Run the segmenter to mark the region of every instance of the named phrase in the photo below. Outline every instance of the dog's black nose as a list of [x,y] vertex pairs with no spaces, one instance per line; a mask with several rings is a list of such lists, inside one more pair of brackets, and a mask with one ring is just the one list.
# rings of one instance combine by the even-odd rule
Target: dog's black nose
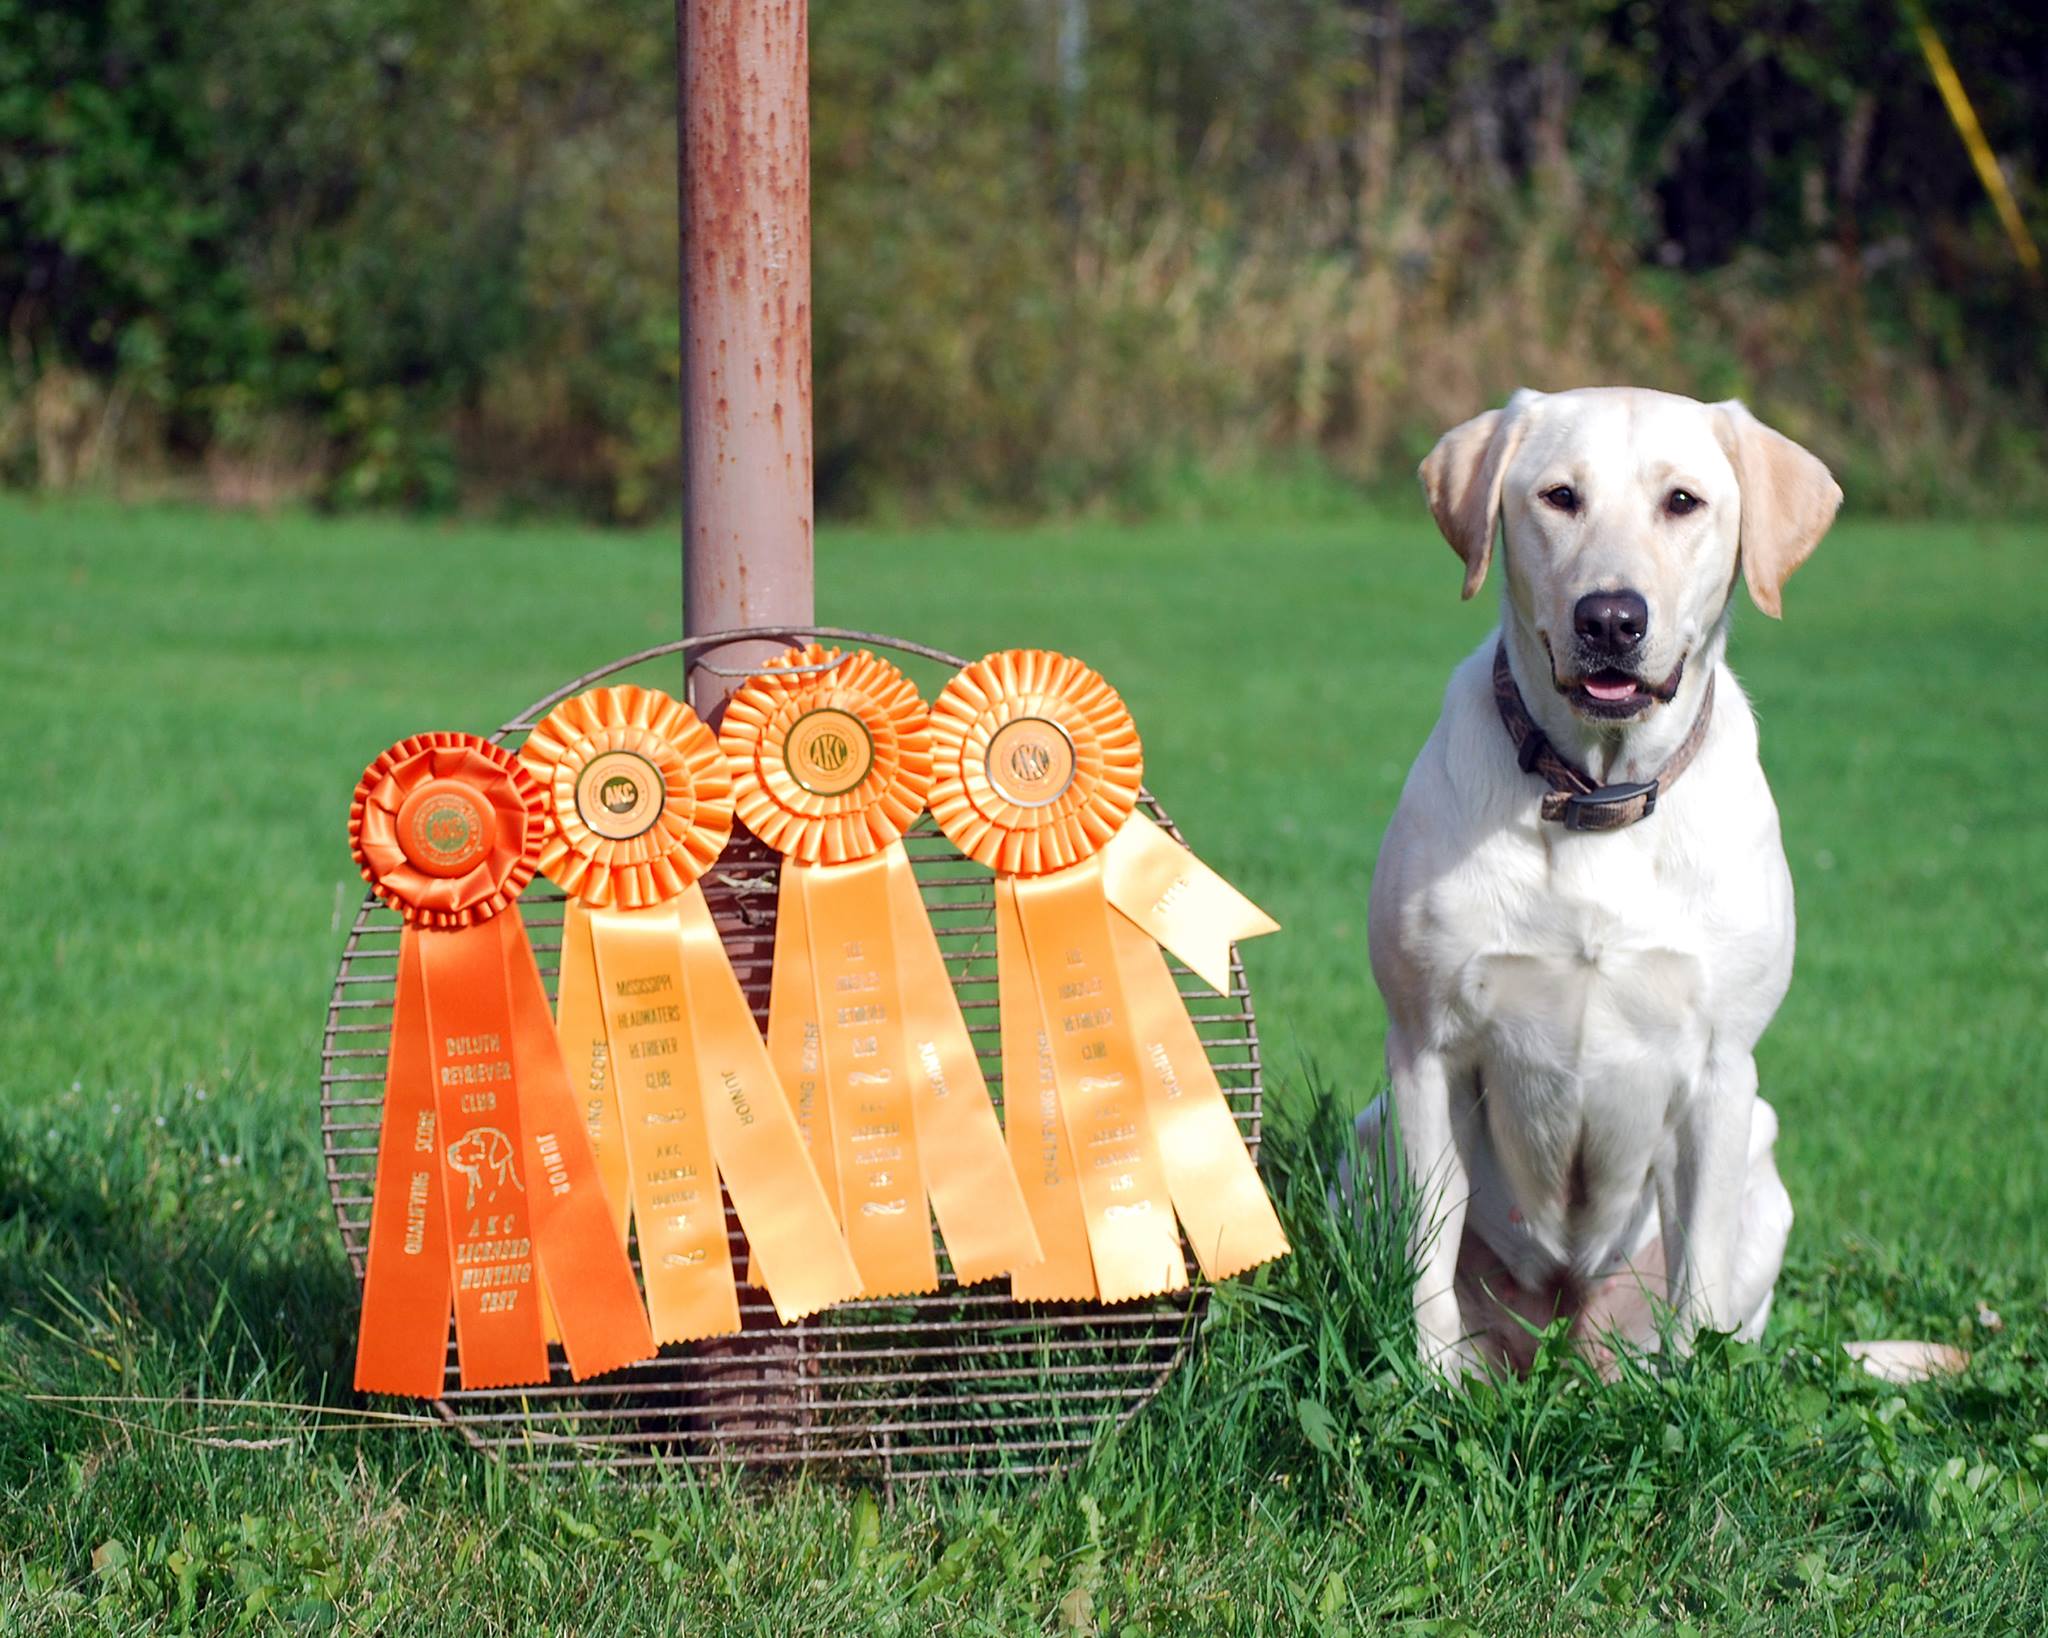
[[1640,645],[1647,631],[1649,615],[1645,599],[1631,589],[1611,592],[1596,592],[1581,598],[1574,609],[1574,631],[1582,646],[1592,654],[1616,657],[1625,655]]

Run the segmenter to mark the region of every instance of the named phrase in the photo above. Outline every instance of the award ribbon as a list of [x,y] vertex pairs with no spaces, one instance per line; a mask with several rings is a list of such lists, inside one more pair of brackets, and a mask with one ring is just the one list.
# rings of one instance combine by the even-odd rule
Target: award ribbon
[[577,1380],[651,1356],[655,1352],[628,1261],[610,1229],[602,1188],[515,900],[535,872],[542,828],[538,788],[506,751],[470,734],[435,733],[402,740],[371,764],[355,791],[349,823],[352,854],[377,895],[404,918],[372,1206],[355,1387],[433,1399],[442,1393],[451,1298],[462,1387],[491,1388],[547,1381],[549,1330],[558,1334]]
[[1177,1213],[1205,1277],[1219,1280],[1286,1253],[1288,1245],[1159,947],[1169,948],[1217,990],[1228,990],[1231,941],[1277,930],[1277,925],[1136,809],[1142,770],[1141,741],[1123,701],[1098,673],[1065,655],[1010,649],[968,666],[949,683],[931,709],[935,774],[929,804],[940,826],[965,854],[995,869],[997,953],[1009,1149],[1047,1259],[1012,1278],[1020,1299],[1123,1301],[1185,1287],[1188,1278],[1174,1219]]
[[813,646],[774,660],[729,701],[719,735],[733,774],[738,816],[759,839],[783,855],[768,1044],[822,1177],[834,1191],[865,1296],[934,1291],[939,1284],[930,1219],[936,1216],[956,1279],[966,1285],[1041,1261],[1042,1252],[901,838],[922,810],[931,778],[931,740],[926,706],[904,673],[866,650],[848,654]]
[[720,1178],[744,1229],[779,1315],[786,1323],[858,1293],[858,1276],[697,882],[727,844],[733,817],[731,782],[717,740],[689,707],[658,691],[626,686],[592,690],[562,704],[532,731],[521,752],[522,765],[542,786],[546,831],[538,867],[569,894],[556,1018],[565,1056],[582,1077],[580,1110],[610,1190],[615,1231],[623,1239],[628,1213],[636,1226],[649,1316],[657,1342],[685,1341],[738,1332],[740,1319]]

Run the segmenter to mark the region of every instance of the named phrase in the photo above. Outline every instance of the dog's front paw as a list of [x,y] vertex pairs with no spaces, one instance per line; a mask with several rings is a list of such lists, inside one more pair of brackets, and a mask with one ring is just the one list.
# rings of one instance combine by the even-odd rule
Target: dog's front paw
[[1485,1363],[1472,1339],[1462,1336],[1450,1336],[1419,1327],[1418,1345],[1421,1362],[1448,1385],[1458,1385],[1468,1379],[1485,1375]]

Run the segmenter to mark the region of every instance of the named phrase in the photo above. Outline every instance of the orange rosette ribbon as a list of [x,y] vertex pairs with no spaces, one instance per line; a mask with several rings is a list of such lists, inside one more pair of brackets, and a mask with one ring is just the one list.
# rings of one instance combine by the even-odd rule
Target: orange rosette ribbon
[[1042,1260],[1032,1221],[1008,1162],[1003,1135],[901,839],[922,810],[932,775],[926,704],[902,672],[873,654],[811,646],[770,661],[727,705],[719,738],[730,765],[739,817],[762,842],[783,854],[768,1034],[769,1049],[840,1218],[867,1297],[932,1291],[939,1283],[931,1225],[935,1214],[956,1280],[971,1284]]
[[1069,657],[1034,649],[996,652],[959,672],[931,707],[935,775],[929,803],[940,828],[968,855],[996,870],[997,959],[1010,1157],[1047,1257],[1012,1278],[1015,1294],[1031,1300],[1134,1300],[1187,1285],[1176,1214],[1205,1276],[1219,1280],[1286,1253],[1288,1245],[1159,947],[1171,950],[1216,990],[1228,990],[1231,942],[1276,930],[1278,925],[1136,809],[1142,774],[1142,743],[1124,702],[1097,672]]
[[443,1388],[451,1300],[462,1387],[491,1388],[547,1381],[549,1334],[557,1335],[578,1380],[648,1357],[655,1352],[629,1263],[616,1239],[516,900],[535,872],[542,832],[538,789],[509,753],[471,734],[435,733],[404,739],[370,764],[355,792],[349,819],[350,849],[375,894],[404,918],[372,1205],[356,1388],[433,1399]]
[[697,882],[724,849],[733,823],[732,785],[718,741],[689,707],[656,690],[626,686],[595,689],[564,702],[533,730],[519,756],[541,789],[545,831],[538,868],[572,896],[565,922],[556,1022],[565,1054],[582,1072],[585,1120],[612,1202],[615,1230],[622,1243],[629,1217],[636,1228],[649,1318],[658,1342],[686,1341],[738,1332],[742,1327],[719,1180],[729,1194],[779,1316],[787,1323],[857,1293],[859,1277]]

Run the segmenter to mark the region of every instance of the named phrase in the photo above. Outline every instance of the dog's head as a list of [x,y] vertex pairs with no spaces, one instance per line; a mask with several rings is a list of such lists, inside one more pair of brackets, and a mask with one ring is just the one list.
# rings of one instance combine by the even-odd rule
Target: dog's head
[[1738,565],[1760,610],[1778,617],[1784,581],[1812,551],[1833,520],[1842,495],[1825,466],[1805,449],[1757,421],[1739,401],[1709,404],[1652,390],[1601,388],[1547,394],[1521,389],[1503,409],[1487,412],[1443,435],[1419,470],[1437,525],[1466,564],[1464,596],[1473,596],[1486,576],[1496,534],[1504,532],[1507,616],[1522,623],[1550,655],[1553,682],[1581,718],[1612,724],[1647,716],[1677,692],[1686,662],[1724,618]]

